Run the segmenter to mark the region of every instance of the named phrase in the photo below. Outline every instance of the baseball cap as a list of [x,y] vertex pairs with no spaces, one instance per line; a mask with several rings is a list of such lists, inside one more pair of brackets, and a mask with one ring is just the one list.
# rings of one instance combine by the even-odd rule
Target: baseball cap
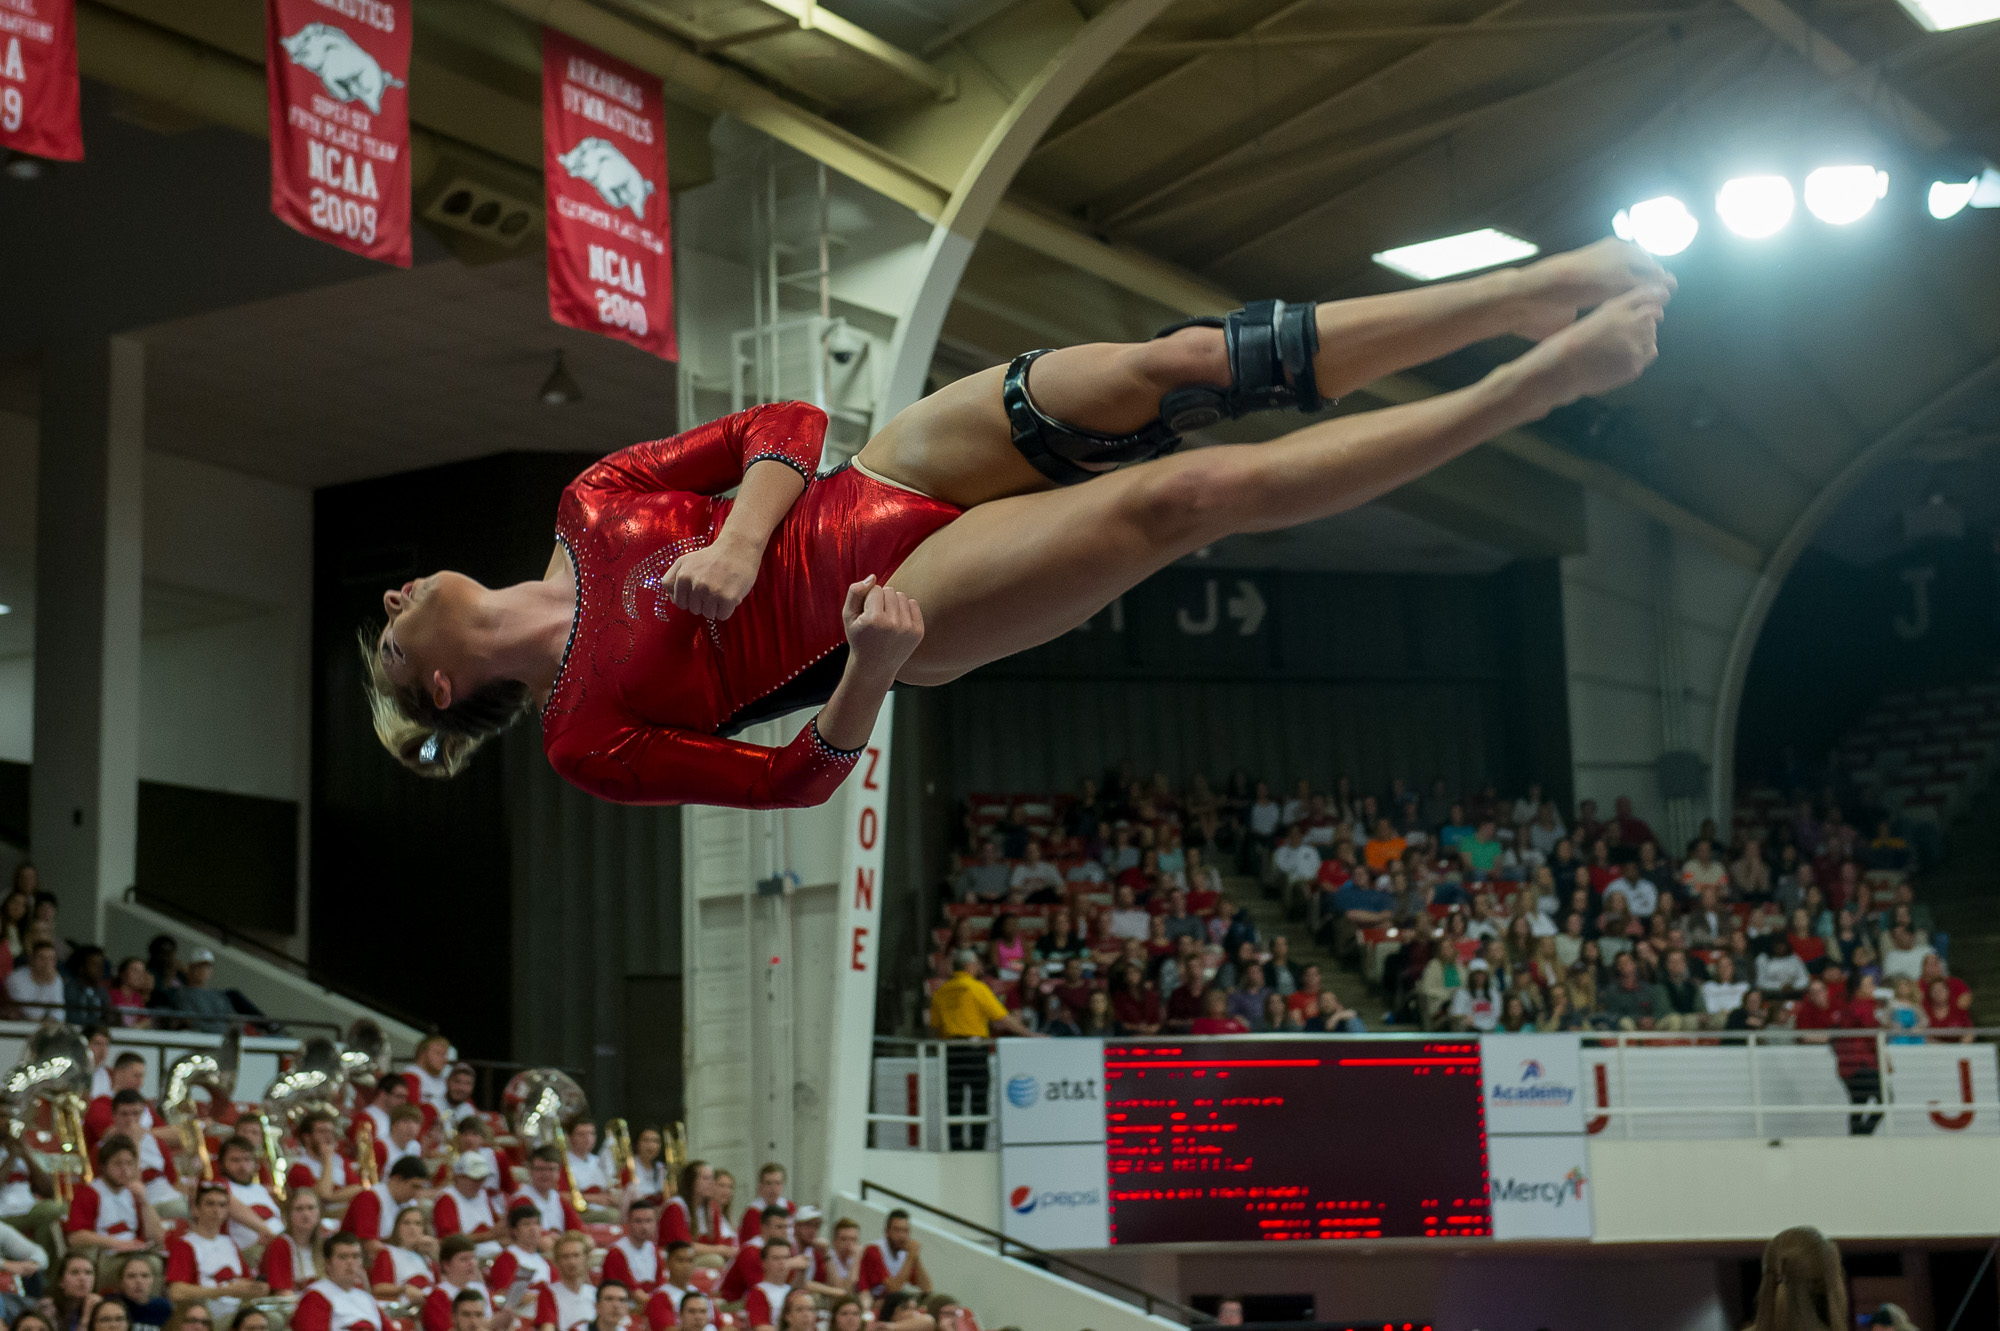
[[1490,969],[1489,965],[1484,958],[1475,958],[1468,964],[1468,971],[1486,971]]
[[793,1216],[794,1222],[806,1222],[822,1220],[823,1215],[818,1207],[808,1204],[798,1205]]
[[190,952],[187,963],[191,965],[206,963],[211,964],[215,961],[215,954],[207,947],[197,947]]
[[453,1170],[454,1175],[476,1180],[486,1179],[491,1173],[491,1168],[484,1156],[474,1152],[468,1151],[460,1154],[454,1163]]

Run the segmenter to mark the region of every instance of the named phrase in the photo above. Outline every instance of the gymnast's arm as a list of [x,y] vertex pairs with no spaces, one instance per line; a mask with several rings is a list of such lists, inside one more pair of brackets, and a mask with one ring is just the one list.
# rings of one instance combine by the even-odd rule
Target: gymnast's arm
[[827,424],[825,413],[807,403],[787,402],[755,406],[665,439],[636,444],[609,455],[582,473],[574,484],[580,489],[632,493],[675,491],[717,496],[744,482],[756,463],[767,460],[784,464],[804,482],[817,471]]
[[775,459],[759,459],[748,468],[735,501],[712,544],[677,558],[666,574],[662,584],[674,606],[714,620],[727,620],[753,586],[770,537],[805,488],[806,479],[788,464]]
[[870,576],[850,587],[841,613],[851,651],[841,681],[822,712],[788,745],[773,749],[692,731],[638,724],[577,725],[560,732],[548,746],[548,757],[560,774],[583,790],[613,802],[637,804],[703,804],[762,809],[811,806],[824,802],[838,788],[862,753],[888,690],[924,635],[917,603]]

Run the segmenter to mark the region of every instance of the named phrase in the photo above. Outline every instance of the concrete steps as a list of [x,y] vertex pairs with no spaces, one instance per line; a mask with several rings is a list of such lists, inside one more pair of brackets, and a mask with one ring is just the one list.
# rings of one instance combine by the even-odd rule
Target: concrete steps
[[1231,908],[1248,907],[1266,947],[1273,936],[1281,935],[1287,938],[1294,965],[1319,964],[1324,986],[1337,994],[1343,1003],[1363,1017],[1372,1029],[1379,1026],[1383,1008],[1379,997],[1371,994],[1359,974],[1337,964],[1332,956],[1314,939],[1303,918],[1289,919],[1280,900],[1265,895],[1256,879],[1248,876],[1224,877],[1224,896]]

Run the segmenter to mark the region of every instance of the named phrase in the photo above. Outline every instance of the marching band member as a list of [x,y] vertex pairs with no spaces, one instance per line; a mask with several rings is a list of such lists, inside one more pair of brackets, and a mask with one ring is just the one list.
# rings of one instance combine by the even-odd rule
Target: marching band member
[[378,1300],[406,1300],[421,1306],[436,1278],[431,1257],[437,1250],[437,1240],[429,1234],[422,1210],[416,1205],[407,1205],[397,1213],[389,1239],[375,1251],[370,1270],[371,1289]]
[[495,1213],[492,1191],[486,1186],[491,1167],[483,1154],[462,1150],[450,1167],[450,1185],[440,1193],[432,1213],[433,1228],[440,1239],[463,1234],[481,1247],[480,1257],[497,1257],[501,1246],[500,1219]]
[[310,1190],[317,1194],[327,1215],[339,1215],[363,1188],[359,1174],[352,1163],[341,1153],[337,1120],[331,1114],[314,1112],[302,1118],[298,1133],[301,1151],[288,1170],[287,1185],[293,1191]]
[[249,1265],[228,1231],[232,1201],[229,1189],[221,1184],[205,1183],[198,1186],[190,1208],[190,1230],[168,1242],[165,1269],[168,1297],[178,1308],[194,1303],[204,1303],[218,1324],[228,1322],[243,1299],[259,1297],[269,1292],[266,1283],[248,1276]]
[[666,1268],[657,1240],[659,1211],[651,1201],[634,1201],[628,1209],[624,1234],[609,1247],[601,1271],[601,1280],[616,1281],[626,1289],[636,1309],[643,1312],[649,1300],[666,1279]]
[[543,1285],[539,1293],[535,1317],[536,1331],[573,1331],[592,1322],[596,1316],[597,1290],[590,1282],[589,1260],[590,1240],[581,1232],[565,1232],[556,1241],[554,1251],[557,1278]]
[[137,1149],[140,1175],[147,1197],[163,1219],[179,1219],[187,1216],[186,1198],[178,1188],[179,1177],[173,1158],[163,1151],[157,1138],[146,1129],[145,1119],[149,1111],[142,1093],[132,1090],[122,1090],[113,1095],[113,1134],[134,1143]]
[[230,1237],[246,1252],[257,1249],[284,1230],[279,1204],[261,1178],[259,1152],[247,1136],[232,1135],[221,1143],[218,1160],[219,1172],[226,1178],[229,1197]]
[[[480,1278],[479,1261],[475,1243],[462,1233],[441,1238],[437,1280],[423,1301],[419,1320],[424,1331],[452,1331],[457,1301],[467,1292],[475,1294],[488,1305],[492,1301],[487,1284]],[[485,1305],[481,1306],[481,1316],[485,1315]],[[500,1316],[512,1317],[503,1311]]]
[[294,1292],[302,1290],[321,1277],[320,1263],[322,1210],[319,1196],[309,1189],[294,1191],[287,1199],[285,1211],[285,1230],[267,1244],[259,1269],[261,1277],[273,1292]]
[[563,1152],[559,1147],[549,1146],[536,1149],[529,1158],[529,1182],[514,1194],[509,1208],[526,1203],[536,1209],[544,1229],[552,1233],[580,1231],[584,1225],[562,1183]]
[[397,1161],[380,1183],[358,1195],[349,1206],[344,1222],[346,1231],[365,1244],[369,1253],[391,1236],[395,1217],[418,1196],[428,1172],[421,1161],[406,1158]]
[[385,1318],[365,1279],[362,1240],[345,1230],[326,1239],[322,1250],[326,1275],[307,1289],[289,1319],[291,1331],[383,1331]]
[[98,1143],[100,1176],[75,1192],[63,1229],[70,1248],[120,1252],[136,1251],[158,1245],[163,1225],[138,1178],[138,1150],[130,1139],[108,1136]]

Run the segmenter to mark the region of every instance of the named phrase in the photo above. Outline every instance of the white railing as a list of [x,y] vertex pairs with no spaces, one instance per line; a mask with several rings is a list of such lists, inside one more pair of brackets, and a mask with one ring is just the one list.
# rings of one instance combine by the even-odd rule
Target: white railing
[[[1857,1129],[1880,1135],[2000,1134],[2000,1068],[1990,1030],[1957,1030],[1944,1039],[1879,1030],[1809,1031],[1780,1029],[1757,1032],[1611,1032],[1585,1036],[1581,1052],[1586,1129],[1592,1134],[1630,1139],[1817,1137],[1847,1135]],[[1860,1075],[1851,1083],[1840,1078],[1842,1049]]]
[[[926,1152],[997,1149],[995,1058],[989,1042],[973,1040],[918,1040],[877,1037],[868,1121],[867,1143],[870,1148]],[[961,1081],[972,1060],[983,1060],[983,1075]]]

